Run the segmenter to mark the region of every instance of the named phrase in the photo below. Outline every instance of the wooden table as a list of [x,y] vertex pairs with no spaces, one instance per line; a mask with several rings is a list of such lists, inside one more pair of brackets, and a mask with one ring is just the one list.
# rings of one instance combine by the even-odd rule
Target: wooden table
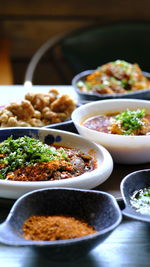
[[[125,218],[124,217],[121,223],[102,244],[98,246],[87,255],[84,257],[72,262],[62,262],[52,261],[48,259],[36,254],[33,250],[26,247],[11,247],[0,244],[0,266],[3,267],[21,267],[50,267],[48,266],[55,267],[104,267],[123,267],[127,266],[132,267],[143,267],[150,266],[150,224],[136,221]],[[123,177],[129,173],[141,169],[145,169],[150,168],[150,164],[136,165],[119,165],[115,164],[114,169],[109,179],[95,189],[98,190],[103,190],[108,192],[114,195],[118,200],[118,202],[122,208],[121,196],[120,191],[120,183]],[[4,199],[0,199],[0,223],[6,218],[9,211],[14,202],[15,201]],[[19,92],[23,93],[24,88],[20,86],[18,87],[13,87],[5,88],[5,92],[8,94],[11,90]],[[51,87],[40,87],[40,90],[47,90]],[[4,86],[0,86],[0,90],[4,90]],[[34,90],[37,88],[34,86]],[[36,89],[39,90],[39,87]]]

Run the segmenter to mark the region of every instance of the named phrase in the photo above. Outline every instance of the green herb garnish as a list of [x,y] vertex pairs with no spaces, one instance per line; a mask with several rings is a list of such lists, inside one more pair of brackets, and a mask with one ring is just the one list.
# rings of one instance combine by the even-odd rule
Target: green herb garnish
[[130,202],[132,206],[137,210],[135,211],[142,213],[140,214],[150,215],[150,188],[143,188],[145,189],[141,189],[135,192],[131,197]]
[[89,91],[93,88],[91,86],[93,85],[89,82],[85,82],[85,84],[87,91]]
[[131,111],[127,109],[125,112],[123,112],[115,117],[115,119],[120,121],[120,123],[123,128],[123,132],[125,135],[129,135],[135,130],[141,128],[141,127],[143,124],[144,123],[140,120],[145,116],[145,110],[143,109],[141,110],[139,109],[135,111]]
[[28,136],[21,137],[15,140],[11,135],[9,138],[0,144],[0,154],[4,155],[4,156],[0,158],[0,165],[4,164],[4,167],[0,169],[0,179],[4,179],[6,175],[9,171],[13,171],[20,167],[31,165],[38,162],[46,162],[57,159],[62,160],[67,159],[67,155],[64,149],[62,148],[57,149],[53,146],[49,146],[36,139],[28,137]]

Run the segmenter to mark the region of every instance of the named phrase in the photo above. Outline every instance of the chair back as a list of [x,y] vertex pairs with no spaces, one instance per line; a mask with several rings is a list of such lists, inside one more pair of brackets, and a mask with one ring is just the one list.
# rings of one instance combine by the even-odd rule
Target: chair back
[[[42,53],[38,53],[38,56],[37,64],[32,64],[33,59],[31,59],[30,66],[33,65],[32,72],[33,74],[30,80],[34,81],[37,65],[46,52],[48,60],[48,53],[49,55],[49,63],[53,63],[55,70],[57,70],[60,75],[62,79],[62,83],[66,84],[70,84],[73,76],[82,71],[90,69],[94,69],[101,65],[114,60],[119,59],[127,61],[131,63],[138,63],[143,71],[150,72],[150,61],[149,57],[150,43],[150,22],[121,22],[119,23],[113,23],[110,25],[93,25],[76,30],[71,33],[68,33],[56,38],[56,42],[52,40],[47,42],[46,51],[43,51],[40,47],[39,52],[41,49]],[[31,74],[31,67],[30,72]]]

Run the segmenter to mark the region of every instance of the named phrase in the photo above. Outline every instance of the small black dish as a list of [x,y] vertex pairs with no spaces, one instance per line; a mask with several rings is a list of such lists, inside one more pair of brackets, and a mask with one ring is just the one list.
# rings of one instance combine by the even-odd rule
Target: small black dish
[[[93,101],[100,100],[109,99],[126,98],[145,99],[150,99],[150,89],[145,88],[147,89],[140,90],[133,92],[126,93],[110,94],[105,94],[91,93],[87,93],[83,92],[77,87],[77,83],[80,81],[82,81],[84,82],[86,76],[94,72],[96,70],[86,70],[88,71],[84,71],[76,75],[72,80],[72,85],[74,88],[76,92],[79,97],[79,102],[83,104]],[[148,78],[150,79],[150,73],[146,72],[143,72],[143,75]]]
[[[48,188],[33,191],[24,195],[17,200],[13,206],[6,220],[0,226],[0,242],[6,245],[15,246],[27,246],[35,249],[37,252],[42,254],[52,260],[71,260],[83,256],[106,239],[109,234],[118,226],[122,218],[121,212],[115,198],[110,194],[100,191],[94,191],[80,189],[56,188]],[[65,240],[51,241],[37,241],[25,240],[22,235],[22,224],[27,218],[33,215],[61,215],[59,214],[77,217],[84,220],[91,225],[97,230],[97,233],[79,238]]]
[[150,187],[150,169],[144,169],[146,170],[141,170],[133,172],[126,176],[122,181],[120,187],[123,200],[125,204],[125,209],[122,210],[122,214],[130,218],[138,220],[145,222],[150,222],[150,215],[141,214],[141,213],[136,211],[134,207],[133,208],[130,202],[131,198],[135,191],[146,188]]

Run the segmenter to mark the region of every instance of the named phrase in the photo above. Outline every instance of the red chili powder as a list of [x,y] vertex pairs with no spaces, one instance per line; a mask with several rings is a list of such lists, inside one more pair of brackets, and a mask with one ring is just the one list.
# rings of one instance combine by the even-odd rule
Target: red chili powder
[[61,215],[59,216],[32,216],[27,219],[23,224],[22,231],[23,231],[23,235],[26,240],[48,241],[61,240],[75,238],[76,238],[91,234],[96,233],[96,231],[93,227],[89,225],[84,221],[71,217]]

